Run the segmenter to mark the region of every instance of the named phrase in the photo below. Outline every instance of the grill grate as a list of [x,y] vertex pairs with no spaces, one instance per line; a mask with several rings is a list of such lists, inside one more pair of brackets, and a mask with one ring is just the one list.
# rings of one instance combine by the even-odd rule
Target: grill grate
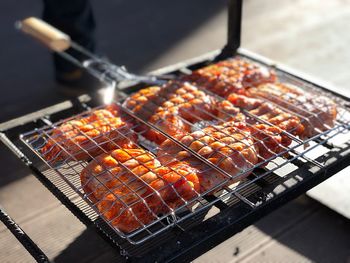
[[[72,41],[70,46],[90,60],[81,61],[65,52],[57,52],[65,58],[113,87],[117,84],[122,88],[124,80],[139,81],[146,83],[163,83],[166,78],[165,74],[174,74],[186,79],[183,75],[238,53],[238,57],[266,65],[270,69],[274,69],[279,80],[293,84],[306,90],[316,98],[321,95],[331,98],[337,105],[338,114],[334,125],[320,122],[318,117],[322,112],[308,111],[301,101],[295,101],[291,104],[280,100],[280,96],[254,96],[267,104],[272,105],[282,113],[299,117],[306,126],[316,121],[317,125],[311,128],[312,136],[299,137],[293,129],[281,131],[279,135],[290,142],[283,144],[276,140],[260,139],[254,129],[256,124],[265,125],[271,129],[277,128],[269,118],[243,107],[239,110],[248,121],[246,125],[254,133],[246,136],[244,127],[235,127],[235,133],[241,135],[239,140],[243,149],[264,147],[267,152],[255,151],[259,160],[255,162],[246,161],[247,167],[232,166],[231,170],[220,165],[232,155],[222,154],[222,160],[215,161],[188,146],[171,132],[164,128],[164,120],[160,121],[147,122],[143,116],[123,106],[125,94],[119,91],[120,98],[115,101],[126,119],[131,120],[134,126],[114,127],[102,136],[93,136],[74,122],[71,129],[78,131],[69,139],[55,135],[56,128],[65,122],[74,120],[91,115],[92,111],[102,107],[91,109],[79,98],[80,103],[56,105],[0,125],[0,139],[20,159],[29,166],[40,181],[65,205],[87,225],[93,222],[111,241],[119,246],[121,255],[126,256],[141,257],[141,262],[188,261],[218,244],[277,207],[296,197],[347,166],[350,160],[350,128],[349,99],[299,76],[295,76],[289,70],[242,50],[238,50],[240,43],[242,1],[229,1],[228,44],[222,49],[186,62],[164,68],[157,72],[161,79],[150,76],[139,76],[128,73],[125,68],[116,66],[92,54]],[[93,192],[83,191],[89,183],[81,184],[80,173],[99,161],[98,154],[107,152],[111,144],[114,148],[122,148],[116,143],[122,139],[135,147],[151,152],[160,158],[162,148],[146,140],[147,134],[141,130],[145,127],[169,140],[174,146],[202,164],[202,172],[220,175],[221,180],[208,189],[195,191],[195,196],[189,199],[182,196],[172,184],[168,185],[181,203],[170,209],[166,199],[160,200],[167,210],[164,214],[153,213],[154,221],[145,223],[136,218],[141,227],[130,233],[126,233],[115,227],[98,207],[102,200],[95,198]],[[221,111],[221,107],[214,105],[216,112],[221,112],[220,116],[211,112],[204,112],[198,107],[191,108],[197,113],[185,112],[196,118],[199,123],[179,115],[179,121],[191,129],[188,133],[213,124],[212,130],[201,130],[205,137],[214,132],[224,134],[231,139],[237,139],[221,127],[215,125],[237,115]],[[114,194],[112,187],[97,174],[90,181],[94,181],[121,203],[125,210],[131,206],[123,201],[124,197]],[[129,181],[119,182],[135,196],[136,200],[143,203],[149,212],[153,212],[146,200],[147,196],[138,193],[143,189],[132,189]],[[119,165],[136,181],[143,181],[124,163]],[[225,99],[204,89],[201,85],[197,88],[221,103]],[[104,163],[98,163],[106,173],[114,176]],[[137,90],[142,85],[127,83],[130,89]],[[277,144],[276,150],[272,150],[265,146],[271,142]],[[162,151],[166,158],[177,158],[176,153],[166,154]],[[160,164],[165,169],[170,163],[163,160]],[[132,156],[132,162],[146,154],[141,152],[141,156]],[[180,173],[180,178],[186,181],[186,175]],[[87,111],[77,115],[84,107]],[[166,127],[173,125],[165,120]],[[51,147],[45,147],[47,142],[51,142]],[[202,115],[209,117],[202,122]],[[73,117],[56,122],[60,118]],[[263,136],[270,135],[261,130]],[[104,129],[112,128],[105,124]],[[133,142],[136,135],[138,143]],[[91,101],[91,107],[97,106]],[[251,142],[243,140],[253,138]],[[67,144],[73,148],[67,150]]]
[[[158,122],[151,123],[144,120],[137,114],[123,105],[124,99],[118,99],[114,102],[118,107],[124,118],[134,124],[129,129],[115,130],[114,137],[107,137],[109,143],[113,144],[115,148],[122,148],[114,142],[117,138],[130,139],[130,135],[136,134],[139,143],[134,143],[134,147],[147,150],[155,154],[160,153],[160,147],[145,139],[145,128],[159,133],[194,158],[204,164],[201,172],[219,173],[223,179],[213,187],[204,191],[196,191],[196,196],[188,200],[184,199],[171,184],[173,191],[181,201],[181,205],[170,207],[166,200],[161,200],[168,210],[165,214],[154,214],[146,201],[147,196],[142,196],[129,187],[129,183],[121,182],[126,187],[130,189],[154,216],[155,220],[148,224],[143,223],[135,216],[141,227],[130,233],[124,232],[114,226],[112,220],[108,220],[97,207],[101,200],[94,201],[90,194],[84,192],[80,179],[80,172],[88,166],[87,160],[78,160],[75,155],[63,148],[61,141],[57,143],[57,137],[51,132],[64,123],[82,118],[90,115],[92,111],[104,108],[98,107],[58,122],[52,123],[47,119],[45,119],[46,126],[22,134],[20,138],[47,166],[39,168],[47,174],[57,174],[77,194],[75,198],[79,197],[91,206],[87,211],[91,220],[104,220],[103,224],[107,224],[120,238],[118,242],[122,243],[123,238],[132,244],[137,245],[142,244],[156,236],[161,236],[171,229],[177,228],[181,231],[187,229],[214,215],[204,216],[214,205],[222,209],[233,206],[240,202],[245,204],[249,209],[256,209],[272,197],[267,190],[267,186],[286,178],[302,164],[310,163],[321,169],[324,168],[328,158],[320,159],[320,155],[329,152],[336,147],[340,147],[349,140],[350,116],[348,109],[348,102],[285,74],[277,70],[277,74],[280,80],[291,82],[313,94],[327,96],[337,102],[338,113],[334,127],[330,127],[325,131],[320,131],[310,138],[300,138],[294,135],[289,130],[282,133],[292,141],[289,146],[279,145],[282,149],[278,152],[271,152],[270,157],[266,158],[259,156],[259,162],[255,163],[233,175],[213,163],[166,132]],[[193,131],[202,126],[216,124],[236,116],[222,111],[219,107],[215,105],[215,111],[222,113],[220,117],[196,106],[196,112],[210,117],[211,121],[203,120],[199,115],[193,115],[199,122],[191,122],[181,116],[178,117]],[[92,160],[99,162],[90,150],[97,147],[101,152],[108,152],[103,145],[106,141],[100,142],[97,137],[91,137],[78,127],[72,127],[80,132],[75,136],[85,136],[92,145],[90,149],[86,148],[72,140],[76,149],[88,156]],[[55,156],[50,160],[46,159],[42,149],[49,140],[56,142],[54,145],[61,148],[57,155],[64,152],[66,157],[58,162],[54,162]],[[248,110],[241,109],[241,113],[256,123],[264,124],[271,128],[276,126],[265,120],[260,116],[251,114]],[[202,88],[197,88],[221,103],[224,99]],[[95,175],[95,178],[101,186],[114,195],[110,188]],[[128,167],[124,166],[124,170],[134,176],[134,180],[139,177],[131,171]],[[290,110],[273,104],[283,110],[295,114]],[[161,167],[166,167],[170,161],[162,162]],[[177,158],[177,156],[167,153],[167,157]],[[180,174],[183,180],[187,180],[186,175]],[[254,125],[252,121],[247,124],[250,128]],[[131,208],[128,204],[124,204],[125,209]],[[243,131],[237,128],[237,132],[243,134]],[[238,182],[237,178],[241,177],[245,177]],[[132,156],[134,160],[141,156]],[[225,136],[232,138],[232,133]],[[224,154],[222,158],[230,158]],[[251,144],[256,145],[257,139]],[[146,106],[143,110],[150,110]],[[267,102],[275,103],[262,98]],[[168,127],[174,124],[167,123]],[[107,172],[114,175],[104,167]],[[121,201],[119,196],[115,196]],[[218,128],[214,127],[219,133]],[[155,193],[156,189],[151,190]]]

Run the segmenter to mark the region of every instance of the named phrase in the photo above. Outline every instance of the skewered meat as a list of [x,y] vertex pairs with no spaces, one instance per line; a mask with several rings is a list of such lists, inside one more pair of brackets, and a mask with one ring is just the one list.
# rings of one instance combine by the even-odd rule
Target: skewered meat
[[266,68],[254,63],[249,62],[243,59],[235,58],[218,62],[218,63],[210,65],[195,71],[191,74],[183,78],[184,80],[195,83],[195,84],[208,90],[220,96],[225,97],[232,93],[239,93],[247,88],[259,85],[259,84],[268,83],[276,81],[276,76],[274,72],[270,71]]
[[[178,135],[174,137],[188,147],[200,155],[232,176],[236,176],[240,173],[240,176],[230,181],[230,183],[238,181],[243,177],[249,174],[248,170],[254,166],[258,160],[257,148],[250,134],[250,129],[244,123],[234,122],[227,122],[221,125],[209,126],[201,130],[185,135]],[[159,159],[167,161],[175,156],[177,160],[185,161],[200,171],[200,180],[201,192],[206,191],[211,189],[228,178],[222,173],[209,170],[207,165],[203,164],[200,160],[194,157],[188,152],[172,141],[168,139],[160,145],[160,150],[158,154]]]
[[197,174],[197,170],[191,167],[185,162],[173,162],[166,166],[164,166],[156,159],[154,155],[139,148],[137,149],[120,149],[112,151],[110,154],[103,154],[97,157],[86,166],[81,173],[81,183],[86,194],[91,201],[96,204],[99,210],[107,220],[111,221],[112,225],[125,232],[130,232],[140,227],[144,224],[148,224],[155,220],[159,214],[168,212],[172,209],[185,204],[185,202],[196,197],[200,189]]
[[121,116],[120,111],[116,105],[111,105],[103,109],[95,110],[82,117],[65,122],[48,133],[49,138],[41,150],[41,152],[46,160],[52,164],[55,164],[60,161],[74,160],[86,160],[98,155],[104,151],[108,151],[115,149],[116,145],[125,148],[135,147],[133,143],[137,139],[136,134],[130,131],[130,125],[127,121],[126,117]]
[[301,136],[305,137],[311,137],[334,126],[334,122],[337,114],[336,104],[330,99],[324,96],[317,95],[316,96],[293,85],[282,83],[276,83],[272,84],[266,84],[251,88],[247,92],[248,96],[265,99],[290,111],[294,115],[300,118],[305,129]]
[[[152,87],[143,89],[132,95],[125,101],[124,105],[139,117],[152,123],[165,132],[172,136],[179,134],[185,134],[191,130],[190,124],[203,120],[211,120],[217,115],[221,118],[226,118],[230,114],[236,114],[240,111],[227,101],[219,102],[213,97],[206,94],[189,83],[176,81],[172,81],[161,87]],[[138,130],[144,130],[144,137],[159,144],[165,140],[166,138],[154,129],[150,129],[141,125]],[[217,111],[220,107],[220,112]]]

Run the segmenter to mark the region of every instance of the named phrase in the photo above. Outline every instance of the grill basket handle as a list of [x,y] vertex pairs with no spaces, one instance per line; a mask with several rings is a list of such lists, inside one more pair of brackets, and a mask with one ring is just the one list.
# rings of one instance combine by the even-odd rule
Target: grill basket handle
[[20,30],[38,40],[46,46],[52,51],[61,52],[67,50],[71,45],[71,40],[69,36],[50,25],[42,20],[35,17],[30,17],[16,23],[16,25]]

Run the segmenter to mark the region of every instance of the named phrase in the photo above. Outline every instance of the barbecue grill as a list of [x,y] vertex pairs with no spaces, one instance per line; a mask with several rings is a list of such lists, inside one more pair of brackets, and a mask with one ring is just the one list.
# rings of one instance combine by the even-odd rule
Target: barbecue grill
[[[103,108],[96,94],[81,96],[74,100],[61,103],[4,123],[0,124],[1,140],[13,153],[33,171],[35,176],[78,218],[87,225],[94,226],[99,234],[106,239],[108,243],[120,251],[121,255],[129,260],[146,262],[188,261],[207,251],[275,209],[308,190],[349,165],[350,159],[350,99],[338,93],[321,83],[313,81],[301,74],[244,50],[240,49],[240,36],[242,0],[229,0],[228,42],[224,48],[187,61],[163,68],[152,73],[153,78],[146,77],[142,79],[110,63],[104,63],[98,67],[92,67],[93,63],[87,64],[87,69],[102,80],[117,87],[113,103],[118,106],[124,116],[135,123],[128,132],[137,134],[138,139],[137,147],[142,148],[154,153],[159,152],[159,147],[145,139],[143,132],[138,129],[140,125],[160,134],[190,154],[194,158],[205,164],[206,172],[210,171],[222,174],[225,179],[209,191],[199,193],[190,200],[182,200],[182,204],[166,213],[155,215],[155,220],[148,224],[140,223],[141,227],[130,233],[124,232],[113,226],[112,221],[106,219],[88,194],[84,192],[80,179],[80,174],[88,162],[79,160],[71,153],[62,148],[65,157],[58,163],[51,162],[43,155],[43,147],[49,140],[56,141],[51,132],[61,124],[71,120],[75,120],[88,115],[94,110]],[[144,87],[149,83],[168,75],[180,77],[202,67],[230,57],[236,57],[259,64],[275,71],[280,81],[291,83],[302,88],[316,97],[321,95],[332,99],[337,105],[338,114],[334,126],[319,132],[310,138],[302,139],[286,132],[291,144],[269,158],[260,158],[259,163],[233,176],[194,151],[160,128],[156,124],[145,121],[123,104],[129,94]],[[244,110],[243,113],[258,122],[274,126]],[[227,182],[234,182],[237,177],[250,171],[249,176],[229,186]],[[204,89],[200,89],[220,101],[224,99]],[[86,153],[92,159],[96,159],[80,146],[76,145],[79,150]],[[89,62],[101,62],[93,54]],[[95,147],[102,148],[102,143],[93,140]],[[187,123],[194,130],[199,129],[197,124]],[[128,138],[128,133],[118,132],[118,136]],[[138,196],[139,200],[147,206],[144,197]],[[222,121],[219,117],[215,117],[215,121]]]

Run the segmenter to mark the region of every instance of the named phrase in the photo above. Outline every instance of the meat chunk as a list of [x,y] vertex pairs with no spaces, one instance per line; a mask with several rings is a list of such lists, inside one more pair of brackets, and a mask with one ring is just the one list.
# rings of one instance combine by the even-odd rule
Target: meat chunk
[[334,122],[336,118],[337,112],[336,104],[330,99],[324,96],[318,94],[316,95],[290,84],[280,83],[276,83],[272,84],[266,84],[251,88],[247,91],[247,95],[256,98],[262,98],[267,101],[271,102],[289,111],[291,115],[293,115],[299,118],[305,128],[301,135],[303,137],[311,137],[319,133],[327,130],[334,126]]
[[[152,87],[141,90],[132,95],[125,101],[124,106],[133,111],[137,116],[154,124],[159,128],[170,135],[183,134],[190,131],[191,124],[202,120],[212,120],[218,113],[218,102],[214,97],[208,95],[189,83],[177,81],[172,81],[161,87]],[[141,125],[139,130],[145,130],[144,137],[159,144],[163,142],[166,138],[157,131]],[[238,113],[240,111],[231,105],[230,108],[227,101],[222,110],[230,114]]]
[[142,149],[120,149],[112,151],[110,154],[103,154],[97,157],[84,168],[80,176],[83,189],[88,198],[93,202],[104,217],[114,226],[120,230],[126,232],[130,232],[135,230],[144,225],[151,223],[162,213],[167,213],[173,209],[196,197],[200,189],[197,174],[197,170],[191,167],[185,162],[173,162],[167,166],[163,166],[154,155]]
[[[200,87],[204,87],[210,91],[227,99],[237,106],[237,102],[245,105],[239,106],[249,110],[256,110],[263,119],[279,123],[278,127],[290,132],[290,129],[294,129],[293,133],[303,138],[307,137],[311,137],[333,127],[337,113],[336,104],[330,99],[324,96],[303,90],[290,84],[282,83],[277,83],[277,78],[274,72],[256,64],[237,58],[222,61],[194,71],[191,75],[183,77],[183,79],[194,83]],[[256,100],[240,97],[241,94]],[[262,103],[261,100],[268,101]],[[264,116],[261,115],[264,110]]]
[[218,95],[226,98],[230,93],[239,93],[243,91],[247,88],[256,86],[265,83],[270,83],[276,81],[276,76],[274,72],[270,71],[266,68],[257,64],[249,62],[243,59],[235,58],[218,62],[197,70],[191,74],[182,78],[185,80],[194,83],[200,87],[203,87],[212,92]]
[[[179,135],[175,138],[192,150],[223,170],[231,175],[232,179],[229,183],[236,182],[249,174],[248,170],[254,166],[258,160],[257,148],[250,134],[250,129],[244,123],[234,122],[227,122],[221,125],[209,126],[201,130],[190,133],[186,135]],[[224,173],[216,172],[212,169],[208,169],[208,166],[203,163],[171,140],[166,140],[160,145],[160,149],[158,156],[160,160],[167,160],[174,157],[178,160],[185,161],[200,171],[200,184],[202,192],[209,190],[228,179]]]
[[305,129],[300,118],[290,113],[283,110],[277,106],[264,100],[255,98],[251,98],[243,95],[233,94],[228,95],[228,100],[234,105],[246,110],[254,116],[248,120],[249,123],[254,124],[261,124],[262,120],[274,125],[287,132],[297,136],[303,136]]
[[256,144],[258,151],[259,162],[262,166],[266,165],[271,157],[275,157],[279,154],[287,150],[287,147],[291,144],[292,140],[285,134],[283,130],[276,126],[272,126],[264,124],[257,124],[250,126],[251,134]]
[[130,130],[130,125],[127,118],[122,115],[119,109],[116,105],[111,105],[103,109],[95,110],[88,113],[79,118],[73,119],[62,124],[48,133],[48,138],[46,143],[40,150],[42,155],[50,164],[54,165],[61,161],[78,160],[87,160],[100,154],[105,151],[109,151],[118,147],[127,148],[134,147],[134,143],[137,139],[137,135]]

